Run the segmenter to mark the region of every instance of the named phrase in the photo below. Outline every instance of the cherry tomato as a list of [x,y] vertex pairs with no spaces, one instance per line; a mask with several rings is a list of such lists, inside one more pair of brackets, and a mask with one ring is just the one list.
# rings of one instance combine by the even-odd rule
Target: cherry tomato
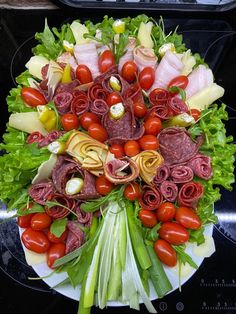
[[138,69],[138,68],[134,61],[127,61],[123,66],[121,72],[122,77],[130,83],[134,81],[135,80]]
[[176,77],[169,82],[168,87],[169,88],[174,86],[178,87],[182,89],[185,89],[187,87],[188,83],[188,77],[184,75],[179,75],[181,76]]
[[101,124],[97,123],[91,123],[88,129],[88,134],[93,138],[101,142],[103,142],[107,140],[108,138],[108,134],[105,128],[102,127]]
[[200,117],[201,115],[201,112],[197,109],[192,109],[191,108],[190,113],[196,122]]
[[81,64],[77,66],[76,71],[76,77],[80,82],[81,84],[85,84],[89,83],[93,81],[92,75],[90,69],[85,65]]
[[136,155],[140,152],[140,146],[138,142],[133,140],[129,140],[125,143],[124,148],[125,154],[130,157],[132,157]]
[[74,114],[68,113],[61,116],[61,122],[64,130],[69,131],[73,129],[78,129],[79,125],[79,122],[78,117]]
[[100,123],[100,120],[97,115],[91,112],[84,112],[80,117],[79,121],[82,127],[86,130],[88,130],[89,126],[93,123]]
[[115,144],[111,145],[109,149],[111,153],[115,155],[116,158],[120,158],[125,156],[125,154],[124,147],[122,145],[118,144]]
[[109,107],[110,107],[115,104],[122,102],[122,100],[121,95],[117,92],[113,92],[109,94],[106,101]]
[[18,226],[22,228],[26,228],[30,227],[31,223],[31,219],[34,214],[27,214],[29,215],[22,216],[18,216],[17,220]]
[[142,89],[146,90],[150,89],[154,82],[155,78],[155,72],[153,68],[151,67],[146,67],[139,73],[138,80],[140,85]]
[[53,233],[50,232],[50,230],[48,230],[47,236],[50,242],[53,243],[60,243],[65,241],[67,237],[68,233],[68,232],[69,231],[65,230],[60,237],[56,237]]
[[38,231],[31,229],[33,228],[28,228],[22,233],[21,238],[21,239],[25,247],[30,250],[37,253],[43,253],[47,252],[50,246],[50,243],[47,237],[43,231]]
[[104,175],[100,175],[102,176],[97,177],[95,182],[95,186],[98,193],[102,195],[106,195],[110,193],[114,187],[113,183],[111,183]]
[[51,224],[52,220],[50,216],[46,213],[35,213],[32,218],[31,221],[31,228],[34,230],[42,230],[48,228]]
[[201,221],[194,210],[190,208],[186,207],[180,207],[178,208],[177,208],[175,217],[176,221],[186,228],[189,229],[196,230],[200,228],[201,226]]
[[146,114],[147,113],[147,109],[144,103],[140,102],[137,102],[133,104],[134,115],[139,118],[143,118]]
[[111,50],[104,50],[99,57],[98,64],[100,72],[103,73],[110,69],[115,63],[115,58]]
[[129,184],[125,187],[124,194],[124,195],[128,200],[133,201],[138,199],[141,195],[140,187],[138,183],[134,182],[133,182]]
[[157,150],[159,147],[159,142],[157,138],[153,135],[145,135],[138,140],[140,141],[138,141],[142,150]]
[[156,216],[159,221],[164,222],[170,221],[174,219],[176,211],[176,209],[173,203],[167,202],[163,202],[156,211]]
[[35,107],[41,105],[46,105],[47,103],[47,102],[43,94],[38,91],[37,89],[30,87],[23,87],[21,91],[21,96],[24,102],[28,105],[32,107]]
[[54,243],[49,249],[47,253],[47,263],[48,267],[53,268],[54,268],[53,265],[56,260],[64,256],[65,255],[65,251],[66,247],[64,243]]
[[154,118],[149,118],[146,120],[145,120],[144,124],[145,130],[145,134],[150,134],[155,136],[160,132],[162,125],[160,118],[156,117],[152,117]]
[[165,240],[171,244],[176,245],[180,245],[186,243],[189,239],[189,234],[185,228],[181,225],[179,223],[173,222],[164,222],[158,232],[159,232],[160,239],[161,238]]
[[161,261],[163,263],[170,267],[174,267],[177,263],[177,256],[176,252],[172,246],[169,243],[162,239],[158,239],[154,244],[154,249],[157,256]]
[[157,223],[157,219],[155,215],[155,213],[153,213],[153,212],[149,210],[141,209],[139,212],[139,218],[144,226],[147,227],[151,228],[155,226]]

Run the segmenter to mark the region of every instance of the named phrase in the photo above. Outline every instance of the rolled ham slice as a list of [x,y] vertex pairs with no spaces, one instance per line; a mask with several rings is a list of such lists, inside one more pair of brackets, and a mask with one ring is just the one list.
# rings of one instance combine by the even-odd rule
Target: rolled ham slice
[[210,157],[199,153],[195,156],[188,162],[188,166],[192,169],[195,175],[205,180],[209,180],[212,176],[213,173],[211,163],[211,159]]
[[180,75],[184,65],[181,61],[176,54],[168,50],[165,54],[158,66],[155,72],[155,79],[150,91],[155,89],[158,88],[167,89],[169,82],[176,77]]
[[189,82],[188,83],[187,87],[185,88],[186,96],[187,99],[194,95],[203,89],[213,84],[213,74],[211,69],[207,68],[203,65],[199,65],[196,69],[194,69],[190,75],[188,77]]
[[74,54],[77,61],[78,65],[82,64],[87,66],[90,70],[94,80],[100,73],[98,66],[98,55],[95,43],[86,43],[88,44],[76,45],[75,44],[74,50]]
[[143,46],[138,46],[133,50],[134,60],[136,64],[138,67],[139,71],[141,71],[146,67],[150,67],[156,70],[158,58],[157,57],[155,54],[154,50],[151,48],[147,48]]
[[178,197],[178,204],[181,206],[186,206],[192,208],[196,208],[199,200],[202,196],[204,191],[203,185],[197,182],[190,181],[192,182],[185,183],[180,189]]
[[119,66],[118,67],[119,73],[121,73],[122,68],[124,64],[128,61],[133,61],[134,58],[133,51],[136,45],[136,38],[132,37],[130,37],[128,43],[126,47],[126,51],[124,55],[120,58],[119,62]]

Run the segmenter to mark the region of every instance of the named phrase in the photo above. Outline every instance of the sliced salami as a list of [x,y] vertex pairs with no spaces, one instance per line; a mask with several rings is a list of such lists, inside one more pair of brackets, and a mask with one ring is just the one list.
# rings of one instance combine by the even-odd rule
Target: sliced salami
[[53,131],[51,132],[45,136],[45,137],[38,141],[38,147],[40,147],[40,148],[48,145],[56,140],[61,136],[66,133],[64,132],[66,131]]
[[79,81],[78,80],[74,80],[70,83],[60,83],[57,88],[55,92],[55,96],[56,95],[63,92],[68,92],[73,93],[73,90],[79,85]]
[[177,97],[171,97],[173,98],[169,98],[168,103],[168,107],[173,111],[175,115],[183,113],[188,112],[189,109],[188,108],[185,102],[179,98]]
[[101,83],[104,79],[106,77],[110,77],[111,75],[118,74],[118,65],[114,65],[110,68],[104,73],[96,77],[94,81],[95,85],[97,83],[101,84]]
[[73,98],[72,94],[68,92],[61,92],[63,93],[58,93],[54,98],[53,100],[57,109],[58,113],[61,115],[65,114],[70,112],[70,105]]
[[80,91],[79,94],[76,90],[76,97],[74,97],[71,103],[71,112],[74,114],[78,115],[78,116],[85,112],[89,110],[90,104],[90,102],[85,92]]
[[124,91],[123,96],[124,100],[128,100],[132,101],[132,103],[140,102],[142,103],[144,102],[143,97],[142,90],[139,84],[135,84],[131,85]]
[[77,221],[81,224],[82,224],[87,227],[88,226],[90,226],[92,221],[93,215],[92,213],[83,211],[80,207],[81,203],[80,201],[79,201],[76,206],[75,211],[75,212],[77,216]]
[[160,106],[167,105],[167,100],[168,102],[169,95],[168,91],[160,88],[155,88],[149,95],[149,99],[151,106]]
[[74,211],[75,207],[75,203],[76,204],[74,199],[70,199],[61,194],[55,193],[50,197],[50,201],[58,203],[62,205],[63,206],[57,205],[51,207],[45,206],[45,210],[48,215],[54,219],[61,219],[66,217],[70,214],[70,210],[73,211]]
[[90,101],[92,102],[97,99],[102,99],[106,101],[108,94],[108,93],[103,87],[100,83],[94,83],[88,90],[88,96]]
[[198,137],[195,142],[191,138],[190,134],[184,128],[180,127],[169,127],[171,128],[166,128],[161,131],[158,138],[159,138],[160,148],[161,154],[164,158],[166,164],[170,165],[184,163],[190,160],[197,153],[199,148],[203,141],[203,137],[201,136]]
[[101,117],[108,113],[109,109],[109,108],[105,100],[101,99],[97,99],[93,101],[90,106],[90,111]]
[[43,181],[43,182],[35,184],[30,187],[28,191],[29,196],[37,203],[43,205],[45,205],[46,202],[49,198],[54,192],[54,186],[52,182],[50,181]]
[[143,209],[152,210],[154,210],[158,208],[162,201],[162,196],[158,188],[153,187],[148,185],[146,185],[142,187],[142,195],[139,201],[140,204]]
[[85,239],[85,235],[83,231],[82,232],[81,227],[79,223],[75,221],[68,221],[67,226],[68,230],[69,230],[66,242],[66,254],[67,254],[73,251],[78,248],[84,243]]
[[211,163],[211,159],[210,157],[199,153],[195,156],[188,162],[188,166],[192,169],[195,175],[205,180],[209,180],[212,176],[213,173]]
[[176,200],[178,193],[178,188],[177,186],[174,182],[170,181],[166,181],[168,180],[164,181],[163,181],[160,186],[160,191],[165,200],[169,201],[170,202],[174,202]]
[[[114,74],[113,77],[117,78],[119,81],[121,86],[121,90],[120,92],[122,96],[129,87],[130,86],[128,82],[122,78],[119,74]],[[110,82],[111,75],[108,75],[107,77],[106,75],[102,82],[102,85],[104,89],[105,90],[109,93],[113,92],[114,91],[111,87],[110,84],[109,80]]]
[[154,106],[149,109],[147,114],[150,115],[155,116],[163,120],[165,120],[169,118],[169,111],[168,107],[165,104],[161,105],[162,104]]
[[173,182],[178,183],[184,183],[192,181],[194,175],[193,171],[190,167],[183,165],[176,165],[178,166],[174,166],[171,170],[171,174],[170,175]]
[[199,200],[202,196],[204,191],[203,185],[198,182],[196,182],[190,181],[192,182],[185,183],[180,189],[178,196],[178,204],[181,206],[186,206],[192,208],[197,208],[197,205]]
[[158,168],[155,176],[152,181],[155,186],[157,186],[163,182],[163,181],[167,180],[170,174],[170,170],[168,166],[164,164],[159,167]]

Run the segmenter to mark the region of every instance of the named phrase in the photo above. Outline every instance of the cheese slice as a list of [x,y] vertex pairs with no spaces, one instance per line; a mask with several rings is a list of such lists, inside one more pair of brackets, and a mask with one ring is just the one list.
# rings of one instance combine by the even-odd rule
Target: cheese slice
[[31,266],[43,263],[46,263],[46,253],[41,253],[43,254],[36,253],[27,249],[24,247],[25,258],[28,265]]
[[196,256],[203,257],[210,257],[215,251],[215,245],[214,240],[212,236],[205,236],[205,242],[202,244],[198,246],[196,245],[198,244],[194,244],[193,248],[193,252]]
[[41,164],[35,177],[34,178],[33,177],[32,184],[36,184],[42,181],[51,177],[52,170],[56,163],[57,159],[57,155],[53,154],[51,154],[49,159]]

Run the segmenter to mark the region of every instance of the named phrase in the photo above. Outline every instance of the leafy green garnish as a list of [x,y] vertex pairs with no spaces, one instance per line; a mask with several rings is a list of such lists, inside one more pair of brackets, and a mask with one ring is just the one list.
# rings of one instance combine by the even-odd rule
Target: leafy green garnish
[[201,57],[199,53],[195,53],[194,56],[194,57],[196,61],[196,65],[195,63],[194,68],[198,67],[199,65],[203,65],[207,67],[207,68],[209,67],[207,63],[205,63],[205,60]]
[[17,212],[18,216],[23,216],[34,213],[41,213],[45,212],[44,207],[42,205],[35,203],[34,203],[32,207],[28,207],[28,209],[26,205],[23,206],[25,207],[18,208]]
[[64,134],[57,139],[58,142],[67,142],[67,141],[73,132],[73,130],[72,130],[70,131],[69,131]]
[[168,90],[170,93],[179,93],[183,101],[187,100],[186,99],[186,94],[185,90],[184,90],[181,88],[177,86],[171,86],[173,87],[169,87]]
[[129,33],[128,31],[123,32],[125,33],[120,34],[119,39],[119,43],[117,44],[115,44],[115,58],[117,65],[119,62],[120,58],[124,55],[126,47],[128,43]]
[[56,236],[56,237],[60,237],[66,229],[67,222],[67,218],[61,218],[63,219],[58,219],[54,220],[50,227],[50,232]]
[[173,246],[173,247],[177,253],[177,258],[178,256],[179,263],[181,263],[185,265],[187,263],[192,267],[196,269],[198,268],[198,267],[191,257],[185,252],[186,246],[184,245],[180,245],[176,246]]
[[203,244],[205,242],[204,231],[204,227],[202,227],[197,230],[189,230],[189,234],[190,238],[189,237],[189,242],[196,242],[197,244],[198,245]]
[[32,76],[29,72],[29,70],[27,70],[23,72],[17,77],[16,78],[16,82],[21,85],[25,86],[29,86],[30,85],[28,79],[31,78],[32,78]]
[[63,40],[67,41],[72,44],[75,44],[75,39],[69,23],[62,25],[61,29],[58,29],[55,27],[52,28],[53,33],[56,35],[60,42],[61,43],[63,43]]

